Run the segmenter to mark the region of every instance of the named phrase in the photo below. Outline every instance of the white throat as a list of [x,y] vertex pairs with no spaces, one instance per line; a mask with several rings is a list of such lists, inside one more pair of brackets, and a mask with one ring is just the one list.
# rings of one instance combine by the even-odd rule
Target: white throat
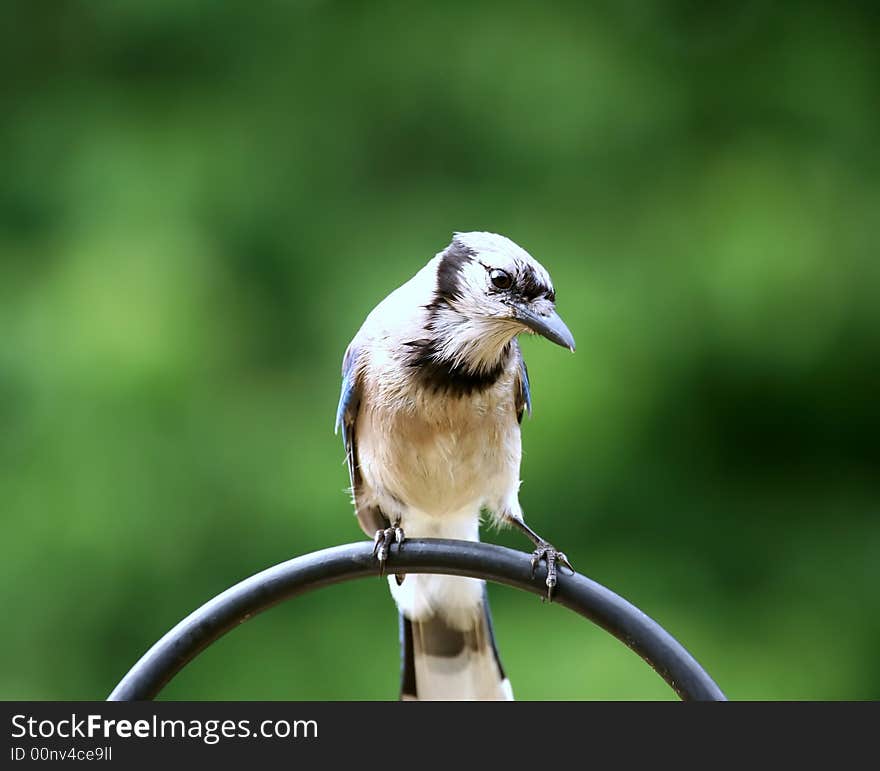
[[481,317],[469,317],[449,308],[439,310],[434,318],[432,328],[435,344],[435,355],[437,359],[451,362],[456,367],[460,367],[474,373],[485,373],[497,368],[508,349],[508,344],[524,329],[513,320]]

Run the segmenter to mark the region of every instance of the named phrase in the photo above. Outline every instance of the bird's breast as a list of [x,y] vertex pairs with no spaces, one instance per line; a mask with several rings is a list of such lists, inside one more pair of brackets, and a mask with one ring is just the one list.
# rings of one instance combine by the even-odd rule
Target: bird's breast
[[364,480],[375,490],[421,512],[439,516],[470,510],[475,513],[482,506],[491,507],[518,483],[520,452],[519,427],[511,405],[506,404],[499,394],[485,393],[470,397],[451,397],[421,389],[399,395],[396,399],[374,399],[362,404],[358,427],[358,454]]

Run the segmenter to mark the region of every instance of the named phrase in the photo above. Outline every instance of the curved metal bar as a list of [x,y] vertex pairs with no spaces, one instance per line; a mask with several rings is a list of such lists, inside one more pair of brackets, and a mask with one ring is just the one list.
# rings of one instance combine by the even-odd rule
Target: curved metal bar
[[[360,542],[326,549],[289,560],[254,575],[218,595],[177,624],[138,661],[109,695],[108,701],[151,700],[195,656],[235,626],[282,601],[327,585],[358,578],[376,576],[377,566],[370,542]],[[554,595],[554,601],[586,617],[622,641],[648,662],[683,700],[727,700],[722,691],[683,646],[645,613],[603,586],[579,574],[561,574]],[[412,539],[392,548],[388,563],[395,573],[427,573],[469,576],[497,582],[543,596],[546,571],[543,564],[532,577],[529,554],[490,544],[440,539]]]

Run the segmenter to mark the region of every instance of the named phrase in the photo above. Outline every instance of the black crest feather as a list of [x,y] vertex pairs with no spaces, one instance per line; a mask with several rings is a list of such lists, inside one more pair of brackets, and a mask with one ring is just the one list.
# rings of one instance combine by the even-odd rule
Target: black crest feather
[[473,260],[475,256],[471,250],[455,238],[444,252],[437,270],[437,284],[434,298],[432,304],[437,307],[447,306],[456,299],[460,298],[461,271],[463,266]]

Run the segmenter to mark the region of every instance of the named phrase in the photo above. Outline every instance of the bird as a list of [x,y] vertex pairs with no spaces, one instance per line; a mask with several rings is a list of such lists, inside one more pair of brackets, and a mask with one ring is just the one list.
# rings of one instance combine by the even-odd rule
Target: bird
[[[525,523],[519,501],[522,419],[532,411],[529,375],[517,338],[522,333],[536,334],[574,352],[576,341],[556,310],[556,294],[548,271],[524,249],[503,235],[479,231],[454,233],[450,243],[371,311],[346,349],[342,367],[342,388],[336,416],[336,432],[341,429],[355,513],[361,528],[374,542],[373,553],[384,573],[393,543],[403,544],[405,538],[443,538],[479,541],[480,521],[517,527],[535,544],[530,566],[547,563],[546,594],[551,601],[561,567],[574,571],[567,557]],[[511,700],[514,695],[497,651],[484,581],[467,577],[392,573],[387,579],[399,612],[402,700]]]

